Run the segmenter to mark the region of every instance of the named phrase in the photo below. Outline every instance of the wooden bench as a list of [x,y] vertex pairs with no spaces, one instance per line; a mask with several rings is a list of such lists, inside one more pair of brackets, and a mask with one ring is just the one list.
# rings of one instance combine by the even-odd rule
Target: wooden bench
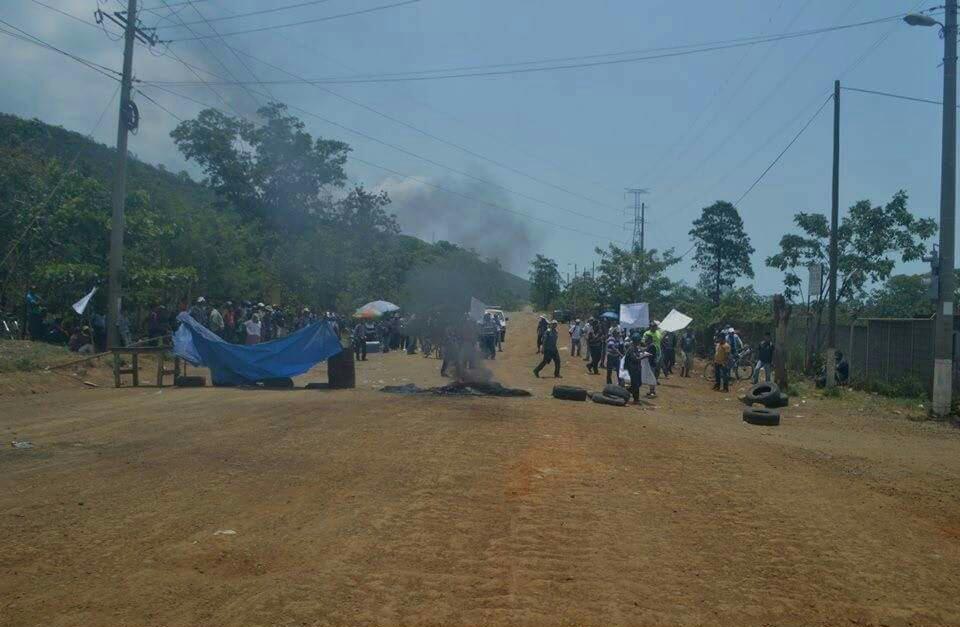
[[[113,356],[113,364],[114,382],[116,388],[122,387],[121,376],[128,374],[132,376],[132,383],[134,387],[140,387],[139,370],[139,356],[143,354],[154,355],[157,363],[156,376],[156,387],[164,387],[164,377],[171,375],[175,378],[181,375],[181,371],[185,372],[185,365],[179,357],[173,356],[173,369],[166,369],[166,353],[170,351],[169,347],[154,347],[121,347],[110,349]],[[122,367],[122,356],[130,356],[131,367],[127,368]]]

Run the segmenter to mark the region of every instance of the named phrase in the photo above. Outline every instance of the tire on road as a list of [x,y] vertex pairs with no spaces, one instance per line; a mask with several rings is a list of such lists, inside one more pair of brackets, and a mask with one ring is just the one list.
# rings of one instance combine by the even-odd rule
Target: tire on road
[[560,385],[555,385],[552,393],[553,397],[561,400],[580,401],[585,401],[587,397],[587,390],[579,387]]
[[748,408],[743,411],[743,421],[753,425],[768,426],[776,426],[780,424],[780,412],[765,408]]
[[629,390],[619,385],[608,384],[604,388],[602,393],[604,396],[616,398],[621,398],[627,401],[631,398],[631,394]]
[[593,402],[595,403],[620,407],[624,407],[627,403],[626,399],[619,397],[609,396],[605,394],[598,394],[594,393],[592,397]]
[[206,383],[206,378],[202,376],[189,376],[183,375],[175,378],[174,383],[175,387],[205,387]]
[[779,398],[781,393],[778,387],[775,383],[762,383],[752,386],[749,392],[744,397],[748,403],[757,403],[765,405],[769,402],[774,402]]

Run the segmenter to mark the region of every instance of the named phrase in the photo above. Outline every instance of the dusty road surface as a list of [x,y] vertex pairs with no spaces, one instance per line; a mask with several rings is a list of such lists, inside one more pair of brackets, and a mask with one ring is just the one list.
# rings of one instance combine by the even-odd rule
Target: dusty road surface
[[[960,625],[960,432],[950,426],[909,421],[910,408],[854,394],[839,401],[810,396],[790,409],[777,429],[745,425],[735,395],[715,393],[701,379],[667,380],[654,406],[618,408],[549,399],[553,378],[533,379],[533,316],[514,313],[505,350],[492,365],[500,382],[533,391],[532,399],[463,399],[389,396],[374,389],[392,383],[440,384],[436,360],[392,353],[359,365],[360,388],[350,391],[250,391],[231,389],[73,389],[0,399],[0,625],[15,627],[414,625]],[[578,362],[565,357],[565,384],[600,385]],[[33,441],[32,450],[10,448],[13,439]],[[320,368],[297,383],[326,377]]]

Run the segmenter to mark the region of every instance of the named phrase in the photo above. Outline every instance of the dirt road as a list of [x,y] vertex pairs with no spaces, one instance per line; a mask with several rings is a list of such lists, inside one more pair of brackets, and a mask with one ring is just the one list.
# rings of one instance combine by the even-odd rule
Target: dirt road
[[[439,384],[438,361],[398,354],[376,355],[359,367],[360,388],[353,391],[248,391],[232,389],[81,389],[0,399],[0,538],[0,626],[463,625],[959,625],[960,614],[960,432],[948,426],[908,421],[895,405],[855,394],[842,401],[809,398],[788,410],[777,429],[744,425],[735,395],[715,393],[700,379],[666,381],[653,408],[617,408],[549,399],[553,379],[534,380],[533,316],[514,314],[505,350],[492,365],[501,383],[534,391],[533,399],[463,399],[390,396],[373,389],[395,383]],[[564,358],[565,383],[599,386],[579,362]],[[36,448],[17,451],[8,445],[14,439],[31,440]],[[326,377],[320,368],[297,383]]]

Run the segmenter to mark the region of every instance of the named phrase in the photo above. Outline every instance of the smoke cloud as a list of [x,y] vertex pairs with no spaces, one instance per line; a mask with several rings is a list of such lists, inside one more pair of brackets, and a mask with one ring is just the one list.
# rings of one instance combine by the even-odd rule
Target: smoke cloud
[[[379,187],[387,191],[392,201],[390,210],[396,214],[403,232],[427,241],[446,240],[477,251],[480,255],[492,259],[498,259],[505,269],[524,276],[530,258],[539,239],[539,233],[534,233],[529,223],[519,216],[490,205],[514,209],[513,201],[506,192],[477,181],[451,177],[431,178],[430,183],[457,192],[453,194],[411,180],[392,177],[383,181]],[[477,173],[478,177],[490,180],[489,174]]]

